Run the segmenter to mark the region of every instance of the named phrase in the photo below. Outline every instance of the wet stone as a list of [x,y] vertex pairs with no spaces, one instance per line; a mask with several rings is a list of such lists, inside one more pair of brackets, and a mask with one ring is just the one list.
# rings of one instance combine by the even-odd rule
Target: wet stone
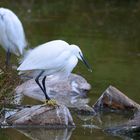
[[31,126],[37,125],[42,126],[46,125],[51,127],[58,126],[66,127],[71,126],[75,126],[74,122],[73,121],[72,117],[68,109],[68,108],[63,105],[60,105],[55,107],[43,105],[33,105],[35,106],[28,107],[22,108],[24,109],[19,110],[14,114],[13,114],[6,119],[6,121],[9,125],[18,126],[22,125]]
[[[76,74],[72,74],[67,78],[69,79],[56,79],[58,78],[54,76],[50,76],[46,78],[46,85],[47,91],[50,97],[54,97],[55,96],[58,94],[66,96],[68,95],[73,97],[86,97],[87,92],[91,89],[91,87],[89,83],[81,76]],[[31,80],[28,80],[16,88],[15,91],[17,93],[22,93],[27,96],[31,96],[29,94],[29,92],[32,92],[37,93],[41,95],[43,94],[40,89],[36,83],[34,79],[29,79]],[[41,97],[37,100],[42,100],[42,98],[44,99],[44,97]],[[43,77],[39,79],[41,81]],[[36,99],[36,96],[32,97]]]
[[[106,120],[105,123],[107,123],[107,124],[104,129],[104,133],[105,132],[111,135],[120,137],[124,139],[132,138],[136,139],[140,137],[140,105],[134,101],[129,98],[120,91],[114,87],[113,86],[109,86],[103,93],[94,105],[93,104],[93,109],[100,114],[103,114],[99,112],[101,111],[107,113],[114,113],[114,117],[115,115],[115,114],[120,116],[124,114],[124,115],[127,114],[127,120],[121,118],[121,121],[119,122],[115,121],[115,116],[112,120],[116,122],[111,123],[111,117],[109,117],[109,121]],[[105,118],[105,115],[101,117]],[[131,117],[132,116],[134,117]]]
[[[91,88],[90,84],[87,83],[87,82],[82,76],[74,74],[71,74],[67,80],[65,79],[63,80],[59,80],[52,76],[51,78],[51,76],[46,79],[46,87],[48,95],[52,98],[56,100],[57,100],[57,102],[71,108],[85,108],[90,109],[87,111],[91,111],[90,107],[87,107],[90,99],[86,98],[87,90],[88,92]],[[16,103],[21,104],[22,98],[25,96],[41,101],[45,101],[45,97],[43,93],[39,87],[36,83],[34,79],[31,79],[24,82],[24,83],[18,86],[15,90],[15,96],[14,103]],[[93,113],[93,108],[92,111]],[[41,78],[40,79],[41,81]]]
[[135,102],[129,98],[120,91],[114,87],[113,86],[109,86],[103,93],[94,105],[93,104],[93,109],[97,111],[95,112],[98,112],[102,110],[103,111],[111,111],[113,110],[116,111],[114,110],[119,111],[134,111],[134,112],[140,108],[140,105]]

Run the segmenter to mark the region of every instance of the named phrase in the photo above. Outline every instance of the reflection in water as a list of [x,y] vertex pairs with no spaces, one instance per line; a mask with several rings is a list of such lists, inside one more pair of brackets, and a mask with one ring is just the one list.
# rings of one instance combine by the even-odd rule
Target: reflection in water
[[30,128],[32,129],[27,128],[25,129],[16,129],[21,133],[22,133],[31,139],[36,140],[47,140],[45,139],[52,140],[69,140],[72,134],[72,132],[74,129],[74,128],[58,129],[48,130],[50,129],[44,128]]

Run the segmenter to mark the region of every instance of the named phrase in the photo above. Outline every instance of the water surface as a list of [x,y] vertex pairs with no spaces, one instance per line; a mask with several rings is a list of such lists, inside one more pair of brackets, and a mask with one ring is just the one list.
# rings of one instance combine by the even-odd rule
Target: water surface
[[[95,102],[106,88],[110,85],[112,85],[123,91],[126,95],[134,100],[139,103],[140,99],[139,93],[140,89],[140,80],[139,76],[140,68],[140,9],[140,2],[135,0],[124,1],[120,1],[86,0],[52,0],[23,0],[18,1],[14,0],[5,0],[0,2],[0,6],[9,8],[15,12],[21,20],[23,24],[29,44],[31,48],[51,40],[60,39],[67,41],[71,44],[75,44],[79,45],[83,52],[93,69],[92,73],[88,72],[81,62],[78,65],[73,72],[83,75],[92,86],[92,90],[90,91],[88,95],[90,99],[90,105],[94,104]],[[85,138],[88,140],[96,139],[117,140],[122,138],[110,136],[99,129],[89,128],[84,128],[81,126],[85,123],[75,117],[75,122],[78,126],[72,131],[69,139],[74,140],[79,139],[84,140]],[[0,139],[6,140],[6,139],[10,140],[15,139],[27,140],[31,139],[15,129],[10,128],[8,129],[2,129],[0,135]],[[1,49],[0,54],[0,61],[4,61],[5,52]],[[13,62],[17,63],[16,59],[13,55]],[[118,117],[118,122],[124,118],[124,117]]]

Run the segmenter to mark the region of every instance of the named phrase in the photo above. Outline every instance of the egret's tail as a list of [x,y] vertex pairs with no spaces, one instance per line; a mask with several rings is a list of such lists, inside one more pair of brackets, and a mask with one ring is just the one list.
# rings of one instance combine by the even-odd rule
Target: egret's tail
[[33,49],[27,49],[29,50],[24,50],[24,52],[22,58],[19,59],[19,64],[21,64],[29,54],[32,50]]

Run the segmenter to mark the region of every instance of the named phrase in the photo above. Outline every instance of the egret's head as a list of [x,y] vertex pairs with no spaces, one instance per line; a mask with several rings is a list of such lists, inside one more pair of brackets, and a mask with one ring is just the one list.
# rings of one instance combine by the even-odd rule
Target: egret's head
[[89,71],[92,72],[92,69],[91,68],[84,57],[82,52],[80,48],[76,45],[70,45],[72,50],[72,53],[85,64]]

